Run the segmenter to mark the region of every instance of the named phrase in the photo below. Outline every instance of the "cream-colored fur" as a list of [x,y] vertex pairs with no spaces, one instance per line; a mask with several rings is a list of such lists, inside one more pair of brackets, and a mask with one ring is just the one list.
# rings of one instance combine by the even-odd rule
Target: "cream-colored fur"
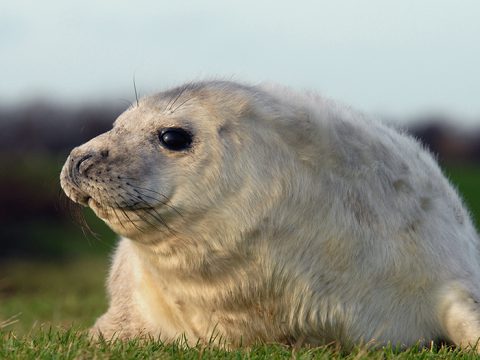
[[[73,150],[62,171],[61,182],[66,194],[79,203],[88,204],[121,238],[113,259],[108,285],[111,306],[92,329],[108,338],[149,334],[168,341],[184,334],[191,344],[217,335],[232,346],[262,341],[315,344],[337,342],[346,347],[356,344],[398,344],[403,346],[443,339],[464,347],[475,346],[480,333],[480,294],[479,239],[464,205],[433,159],[413,138],[329,100],[273,86],[249,86],[228,82],[192,83],[145,99],[119,116],[112,130]],[[160,129],[181,127],[194,135],[191,147],[184,151],[170,151],[159,142]]]

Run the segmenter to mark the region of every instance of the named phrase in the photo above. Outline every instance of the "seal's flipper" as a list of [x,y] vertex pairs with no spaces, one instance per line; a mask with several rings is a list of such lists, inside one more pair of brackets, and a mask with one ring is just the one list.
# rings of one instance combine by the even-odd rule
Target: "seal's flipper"
[[440,305],[439,310],[440,320],[446,335],[454,344],[463,348],[473,348],[480,351],[480,304],[478,298],[468,289],[466,285],[459,283],[454,283],[443,288],[440,294]]

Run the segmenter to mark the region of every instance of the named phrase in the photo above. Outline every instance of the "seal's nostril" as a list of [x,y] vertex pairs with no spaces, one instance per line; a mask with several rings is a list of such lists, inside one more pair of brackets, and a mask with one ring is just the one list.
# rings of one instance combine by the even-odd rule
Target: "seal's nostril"
[[108,157],[109,154],[109,150],[102,150],[100,153],[100,155],[104,158]]
[[78,160],[75,167],[78,172],[80,172],[80,167],[83,162],[88,159],[92,157],[93,156],[89,154],[84,156]]

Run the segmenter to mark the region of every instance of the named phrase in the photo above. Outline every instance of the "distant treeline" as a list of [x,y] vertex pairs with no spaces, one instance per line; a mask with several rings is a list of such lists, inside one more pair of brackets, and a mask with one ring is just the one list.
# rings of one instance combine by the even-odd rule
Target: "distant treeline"
[[[0,204],[0,258],[15,256],[47,257],[58,256],[73,256],[83,249],[87,249],[88,241],[84,238],[80,227],[71,220],[78,218],[78,212],[70,211],[73,204],[64,196],[59,183],[59,174],[66,157],[72,148],[83,143],[93,137],[110,129],[115,119],[127,106],[94,106],[68,107],[43,103],[37,103],[15,108],[0,108]],[[412,124],[407,130],[422,141],[444,164],[475,163],[480,165],[480,127],[474,131],[466,131],[454,126],[454,121],[437,117],[431,117]],[[108,243],[114,236],[86,210],[85,215],[90,215],[90,223],[96,232],[103,231],[102,242]],[[92,248],[99,248],[98,243]]]
[[[39,102],[19,107],[0,108],[0,152],[5,153],[12,152],[16,153],[39,152],[56,154],[61,153],[67,153],[73,147],[111,128],[112,123],[119,114],[125,110],[126,106],[119,106],[107,105],[68,107],[43,102]],[[478,128],[468,131],[455,125],[456,121],[440,116],[424,117],[407,122],[411,124],[405,129],[422,141],[437,157],[443,163],[454,163],[463,162],[480,164],[480,118]]]
[[428,118],[422,118],[415,121],[406,129],[428,147],[432,153],[436,155],[439,161],[444,164],[475,163],[480,165],[480,119],[477,127],[468,130],[455,125],[456,121],[448,118],[432,116]]
[[55,154],[68,151],[73,147],[83,143],[93,137],[110,129],[115,118],[126,109],[126,106],[101,105],[70,107],[40,102],[17,108],[10,107],[6,108],[0,108],[0,152],[26,152],[37,151]]

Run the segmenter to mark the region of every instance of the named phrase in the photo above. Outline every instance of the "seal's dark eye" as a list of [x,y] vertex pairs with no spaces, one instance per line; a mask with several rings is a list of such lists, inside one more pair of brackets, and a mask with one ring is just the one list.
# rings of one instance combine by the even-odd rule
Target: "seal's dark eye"
[[192,136],[188,132],[181,128],[168,128],[160,131],[159,138],[163,146],[170,150],[175,151],[181,151],[189,148],[192,142]]

